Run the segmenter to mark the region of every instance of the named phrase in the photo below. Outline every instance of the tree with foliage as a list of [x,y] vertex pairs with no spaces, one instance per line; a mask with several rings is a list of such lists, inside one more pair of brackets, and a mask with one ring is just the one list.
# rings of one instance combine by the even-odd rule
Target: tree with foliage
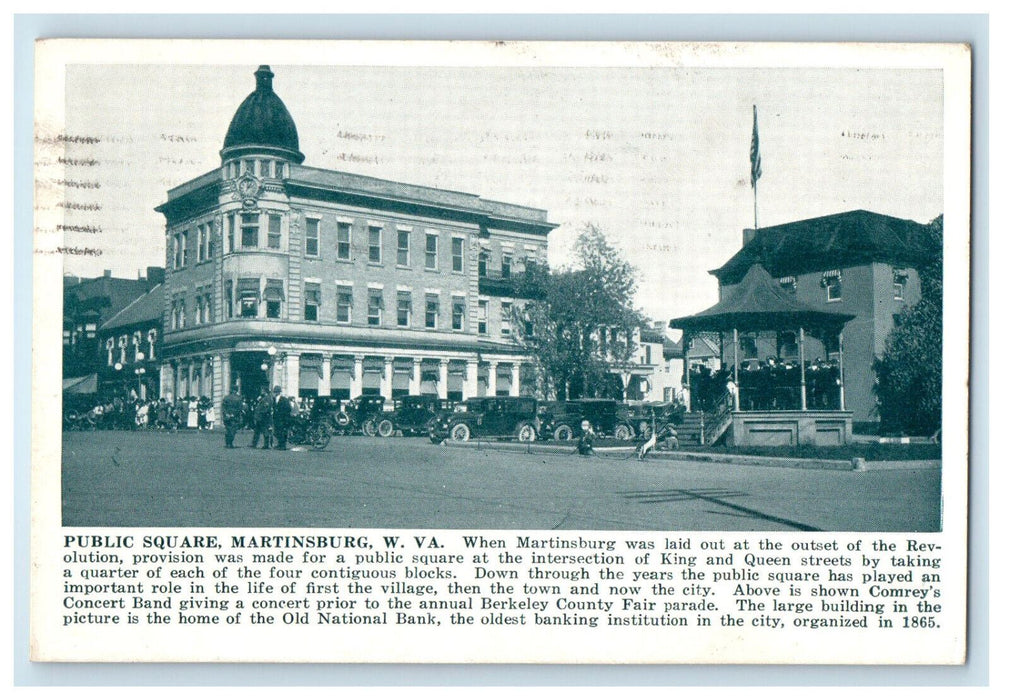
[[587,225],[574,244],[574,266],[553,271],[540,267],[531,267],[522,284],[521,295],[532,299],[519,312],[522,316],[515,325],[518,339],[537,364],[539,392],[542,396],[556,396],[561,400],[582,397],[614,396],[616,372],[628,363],[636,351],[635,332],[646,320],[632,304],[637,285],[636,271],[607,240],[604,234],[594,225]]
[[930,223],[927,243],[929,250],[928,262],[919,268],[921,298],[916,304],[903,310],[898,316],[895,327],[888,339],[884,355],[875,362],[878,407],[882,432],[921,435],[930,435],[939,430],[941,423],[942,391],[942,359],[943,219],[942,214]]

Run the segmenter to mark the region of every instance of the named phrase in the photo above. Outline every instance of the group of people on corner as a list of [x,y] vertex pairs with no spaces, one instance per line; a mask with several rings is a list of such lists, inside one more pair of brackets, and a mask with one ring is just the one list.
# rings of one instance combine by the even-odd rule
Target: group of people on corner
[[212,401],[206,396],[181,397],[173,402],[164,398],[154,399],[139,398],[132,389],[129,394],[99,401],[88,407],[64,409],[64,424],[67,429],[129,430],[154,429],[176,431],[180,428],[192,428],[200,430],[213,430],[216,417]]
[[[283,395],[280,386],[275,386],[272,394],[264,387],[252,408],[252,422],[253,436],[250,448],[259,447],[262,440],[262,449],[271,449],[286,450],[288,433],[296,408],[289,397]],[[225,448],[235,448],[234,440],[238,430],[242,428],[245,422],[245,402],[234,388],[222,401],[222,417],[225,428]]]

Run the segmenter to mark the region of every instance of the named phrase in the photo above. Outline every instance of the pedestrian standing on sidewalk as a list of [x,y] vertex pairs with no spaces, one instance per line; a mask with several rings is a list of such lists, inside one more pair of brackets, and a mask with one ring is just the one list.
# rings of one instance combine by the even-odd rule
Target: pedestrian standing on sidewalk
[[273,420],[274,434],[276,442],[276,449],[281,450],[287,450],[287,437],[294,409],[292,401],[281,393],[281,386],[274,387]]
[[269,449],[271,441],[271,433],[273,418],[273,409],[272,402],[267,389],[263,388],[253,410],[253,439],[250,447],[255,448],[258,446],[261,435],[263,439],[263,445],[262,449]]
[[242,399],[233,387],[231,392],[222,400],[222,417],[225,429],[225,448],[235,448],[234,439],[241,423],[242,408],[243,404]]

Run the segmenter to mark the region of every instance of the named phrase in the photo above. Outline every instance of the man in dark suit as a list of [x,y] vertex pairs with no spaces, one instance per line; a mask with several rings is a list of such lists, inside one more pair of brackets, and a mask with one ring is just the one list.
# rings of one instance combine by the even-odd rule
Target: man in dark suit
[[291,421],[293,409],[292,405],[288,398],[283,395],[279,386],[274,386],[273,420],[274,434],[276,442],[276,449],[281,450],[287,450],[287,438],[289,427]]
[[273,417],[273,402],[268,392],[267,388],[263,388],[253,410],[253,422],[254,432],[252,442],[250,447],[255,448],[258,446],[261,435],[263,439],[263,449],[269,449],[271,440],[270,433],[271,433]]
[[222,418],[225,428],[225,444],[226,448],[234,448],[234,438],[241,424],[243,404],[242,399],[234,389],[222,400]]

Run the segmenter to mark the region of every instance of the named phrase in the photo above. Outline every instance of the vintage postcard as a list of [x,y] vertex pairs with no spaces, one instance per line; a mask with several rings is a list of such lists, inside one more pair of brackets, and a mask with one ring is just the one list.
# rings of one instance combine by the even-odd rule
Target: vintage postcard
[[36,59],[31,658],[42,661],[177,661],[956,664],[965,656],[969,215],[971,52],[965,45],[57,40],[38,41]]

